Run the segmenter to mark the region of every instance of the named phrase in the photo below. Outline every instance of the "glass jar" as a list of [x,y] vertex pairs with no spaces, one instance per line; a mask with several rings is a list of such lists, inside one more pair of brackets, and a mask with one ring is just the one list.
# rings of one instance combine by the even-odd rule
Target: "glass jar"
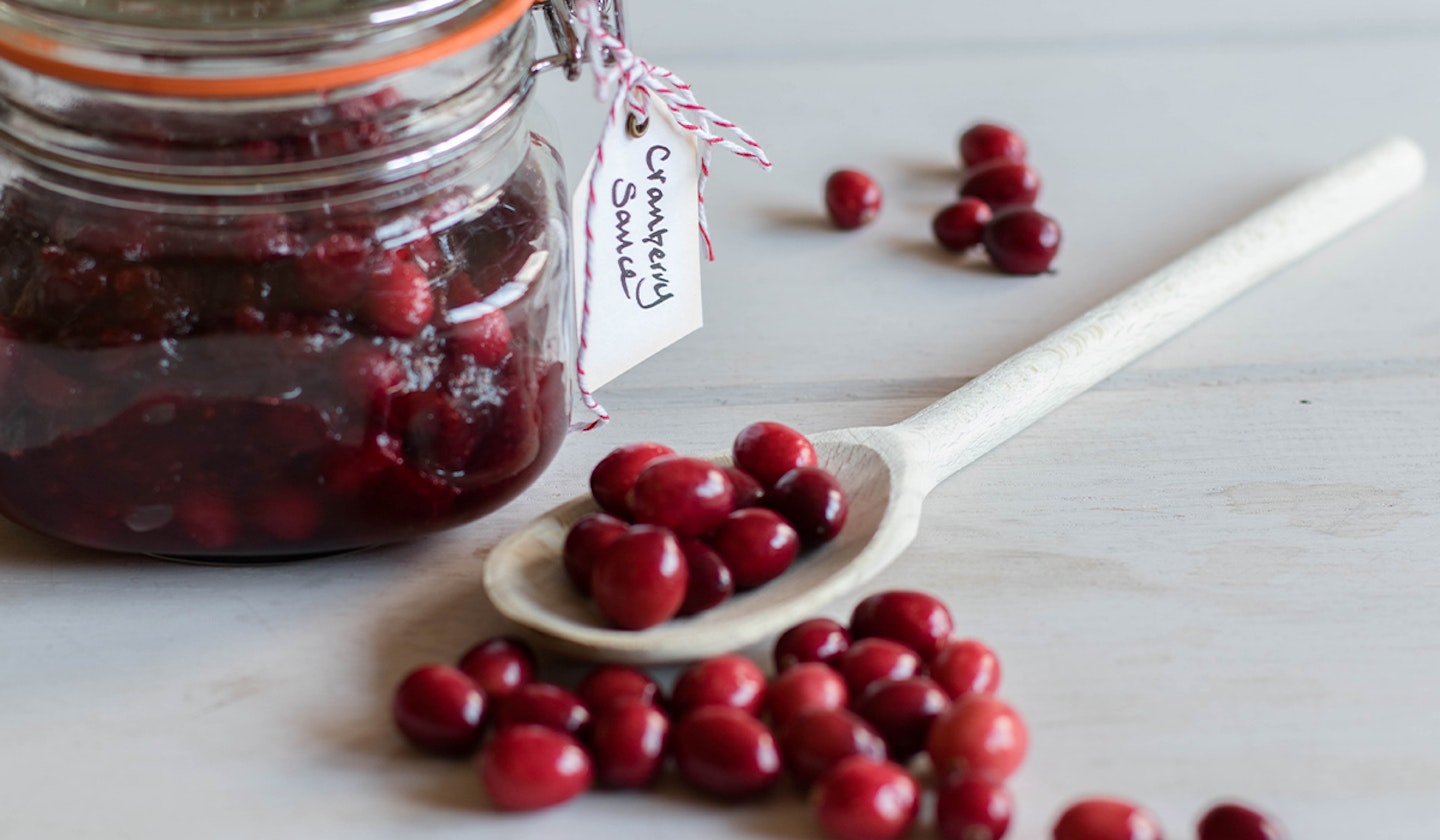
[[527,119],[535,43],[530,0],[461,0],[401,3],[361,0],[0,0],[0,513],[18,523],[73,543],[110,550],[213,558],[305,555],[399,540],[472,521],[518,495],[552,459],[568,427],[573,340],[567,227],[558,159]]

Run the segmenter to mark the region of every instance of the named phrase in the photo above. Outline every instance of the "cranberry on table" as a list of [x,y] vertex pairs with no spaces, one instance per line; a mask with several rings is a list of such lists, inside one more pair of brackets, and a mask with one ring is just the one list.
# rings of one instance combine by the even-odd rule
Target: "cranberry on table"
[[656,780],[663,766],[670,723],[665,714],[655,706],[635,699],[627,699],[608,706],[596,717],[589,741],[597,781],[604,787],[615,789],[636,789],[649,786]]
[[871,595],[860,601],[853,610],[849,626],[853,638],[859,639],[871,637],[885,638],[897,641],[914,651],[926,662],[930,661],[953,633],[954,625],[950,612],[940,600],[927,593],[908,590],[890,590]]
[[816,466],[818,462],[816,451],[808,438],[793,428],[779,423],[762,421],[751,424],[742,429],[733,442],[732,453],[736,467],[755,478],[765,488],[772,487],[778,479],[791,469]]
[[837,478],[819,467],[801,467],[790,471],[780,478],[766,494],[763,504],[785,517],[795,529],[805,547],[814,547],[834,539],[843,527],[848,515],[848,499]]
[[874,684],[883,680],[899,680],[915,676],[921,673],[923,663],[917,654],[907,646],[892,640],[874,637],[855,640],[839,660],[838,669],[844,677],[853,697],[860,697]]
[[885,741],[889,756],[898,761],[907,761],[924,749],[927,735],[933,723],[950,704],[950,700],[935,682],[927,678],[917,677],[875,683],[855,704],[855,712],[872,725]]
[[628,519],[630,515],[628,497],[640,472],[653,461],[661,457],[676,454],[670,446],[652,442],[637,442],[618,447],[603,458],[592,471],[590,478],[591,493],[604,511],[618,517]]
[[870,175],[855,169],[844,169],[832,173],[825,182],[824,193],[826,208],[833,225],[843,230],[856,229],[870,223],[878,215],[882,202],[882,191],[878,184]]
[[736,510],[750,507],[760,504],[764,494],[764,487],[751,475],[736,467],[730,466],[722,468],[726,475],[730,479],[734,494],[733,505]]
[[501,810],[528,811],[555,806],[573,798],[590,787],[594,777],[593,765],[588,754],[574,738],[559,731],[536,725],[518,725],[498,730],[482,751],[477,767],[480,778],[492,804]]
[[967,197],[945,207],[934,216],[932,222],[932,231],[936,240],[944,249],[956,253],[964,253],[982,242],[983,228],[993,219],[993,212],[988,204],[977,198]]
[[960,186],[959,197],[977,199],[984,202],[997,214],[1008,208],[1032,206],[1038,197],[1041,184],[1038,173],[1026,164],[1002,160],[983,164],[967,172]]
[[799,553],[800,541],[796,530],[778,513],[764,508],[745,508],[734,512],[725,518],[708,540],[729,570],[736,590],[754,589],[776,578],[789,568]]
[[1015,275],[1037,275],[1048,271],[1061,243],[1061,228],[1053,219],[1031,208],[1013,208],[997,215],[985,229],[982,241],[990,261],[1002,272]]
[[1163,835],[1158,820],[1147,810],[1133,803],[1118,799],[1097,797],[1080,800],[1072,804],[1061,814],[1052,831],[1053,840],[1162,840]]
[[864,720],[844,709],[829,709],[816,707],[802,710],[794,714],[778,729],[777,738],[786,769],[799,787],[808,788],[843,759],[857,755],[883,760],[887,757],[887,749],[881,736]]
[[629,630],[640,630],[660,624],[677,615],[686,595],[688,583],[688,567],[676,536],[666,528],[640,525],[632,527],[601,550],[592,568],[591,579],[591,594],[600,613],[616,627]]
[[688,580],[686,593],[678,614],[682,616],[694,615],[713,608],[727,600],[734,594],[736,588],[733,575],[723,559],[713,547],[695,538],[689,538],[681,541],[681,548],[688,566]]
[[734,708],[752,716],[757,716],[763,708],[767,686],[765,675],[753,661],[740,654],[724,654],[695,663],[680,674],[672,689],[672,707],[677,718],[681,718],[703,707],[720,706]]
[[526,724],[538,725],[579,737],[583,735],[590,725],[592,717],[590,711],[576,695],[560,686],[541,682],[530,682],[521,686],[497,702],[493,721],[498,728]]
[[499,699],[512,693],[533,679],[536,668],[536,656],[528,643],[520,639],[511,637],[496,637],[478,643],[464,653],[457,664],[458,669],[468,676],[492,699]]
[[629,529],[628,523],[610,514],[598,512],[585,515],[575,522],[567,533],[562,550],[562,562],[568,578],[576,590],[585,596],[591,592],[591,577],[595,560],[603,549]]
[[698,458],[682,456],[668,456],[653,461],[640,472],[630,493],[629,502],[631,514],[635,521],[669,528],[682,537],[700,536],[717,528],[733,510],[734,490],[722,469],[711,462]]
[[705,706],[681,718],[672,730],[672,751],[680,777],[702,793],[725,799],[744,799],[759,796],[772,788],[781,771],[781,761],[774,736],[758,719],[739,709],[727,706]]
[[972,639],[953,639],[944,643],[931,661],[929,667],[929,676],[937,682],[953,700],[967,694],[994,694],[998,689],[1001,676],[1001,667],[997,654],[982,642]]
[[1013,774],[1024,759],[1028,745],[1028,734],[1022,719],[1009,704],[990,695],[967,695],[953,704],[934,721],[927,738],[926,748],[937,773],[944,774],[955,772],[989,776],[997,780],[1003,780]]
[[825,835],[834,840],[896,840],[906,834],[915,822],[919,810],[920,791],[915,779],[896,763],[862,756],[853,756],[843,760],[818,781],[812,798],[817,819]]
[[585,675],[577,685],[574,693],[592,714],[597,716],[610,706],[632,701],[663,707],[665,703],[663,689],[654,678],[639,668],[618,664],[608,664],[595,667]]
[[1238,803],[1228,802],[1218,804],[1209,809],[1198,823],[1198,840],[1285,840],[1287,834],[1280,825],[1259,811]]
[[787,721],[797,713],[811,708],[844,709],[849,701],[849,692],[842,676],[829,666],[818,662],[799,663],[784,671],[771,681],[766,692],[765,706],[775,727],[783,727]]
[[820,662],[835,666],[849,647],[851,640],[848,628],[830,618],[817,617],[803,621],[789,628],[778,637],[774,647],[774,661],[778,673],[802,662]]
[[936,826],[941,840],[1001,840],[1006,834],[1014,812],[1013,796],[1003,785],[982,777],[963,774],[951,774],[942,781],[937,792],[936,805]]
[[970,167],[996,160],[1025,161],[1027,149],[1023,138],[1012,129],[992,123],[979,123],[970,127],[961,135],[959,143],[960,156],[964,166]]
[[479,744],[486,705],[485,695],[470,678],[455,668],[438,663],[419,667],[406,676],[397,689],[392,702],[392,717],[397,728],[411,744],[425,751],[445,755],[467,755]]

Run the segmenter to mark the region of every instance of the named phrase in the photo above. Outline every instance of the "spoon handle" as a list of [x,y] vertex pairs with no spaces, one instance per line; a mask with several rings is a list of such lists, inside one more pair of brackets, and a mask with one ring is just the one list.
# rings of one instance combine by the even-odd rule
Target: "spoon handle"
[[1055,409],[1165,341],[1274,272],[1300,258],[1418,188],[1424,177],[1423,151],[1409,138],[1397,137],[1383,141],[1324,174],[1311,179],[1147,277],[894,427],[917,445],[912,449],[929,468],[927,490]]

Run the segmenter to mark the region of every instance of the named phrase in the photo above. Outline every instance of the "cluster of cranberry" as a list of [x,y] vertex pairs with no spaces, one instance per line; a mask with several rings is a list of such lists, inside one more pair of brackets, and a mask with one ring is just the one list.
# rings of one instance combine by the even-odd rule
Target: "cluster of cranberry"
[[614,626],[630,630],[646,629],[675,617],[696,614],[720,604],[737,591],[753,590],[781,575],[804,550],[832,540],[844,525],[848,510],[846,495],[835,477],[817,466],[816,450],[806,436],[778,422],[756,422],[742,429],[732,447],[734,466],[722,467],[703,459],[678,455],[670,447],[649,441],[619,447],[599,462],[590,476],[591,493],[601,510],[578,519],[568,532],[563,551],[564,570],[577,591],[592,598],[601,615]]

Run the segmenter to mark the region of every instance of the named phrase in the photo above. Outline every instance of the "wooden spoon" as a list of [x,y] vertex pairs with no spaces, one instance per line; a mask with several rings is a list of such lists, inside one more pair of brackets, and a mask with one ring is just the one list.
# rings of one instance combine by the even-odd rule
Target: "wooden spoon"
[[1417,188],[1424,175],[1424,153],[1408,138],[1394,138],[1379,144],[1324,175],[1307,182],[1148,277],[909,418],[891,426],[844,429],[812,435],[822,466],[836,474],[850,496],[850,517],[838,540],[802,558],[776,581],[733,598],[713,610],[641,631],[613,630],[568,584],[559,555],[569,524],[597,507],[588,495],[572,500],[535,520],[491,550],[483,576],[490,599],[501,613],[537,634],[540,642],[580,658],[639,664],[684,661],[737,649],[780,631],[864,584],[896,560],[917,534],[923,500],[937,484],[1043,416],[1184,329],[1246,289]]

